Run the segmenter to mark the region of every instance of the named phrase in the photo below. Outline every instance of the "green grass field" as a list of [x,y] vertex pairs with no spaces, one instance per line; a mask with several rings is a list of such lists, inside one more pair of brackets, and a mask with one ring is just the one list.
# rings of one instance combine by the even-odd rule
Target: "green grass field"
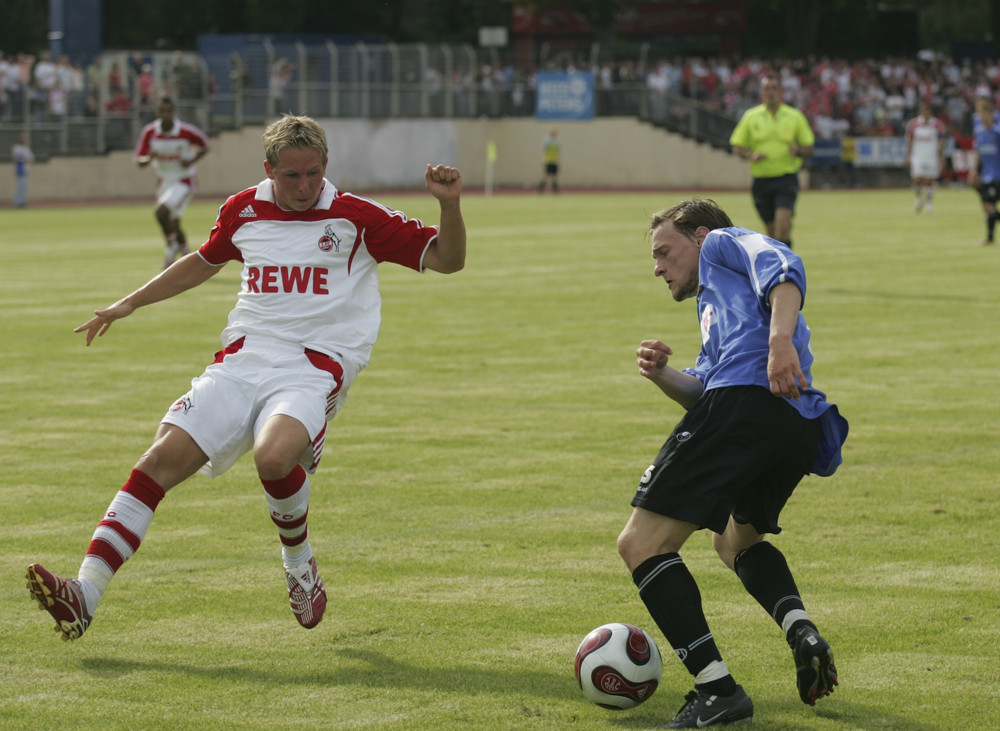
[[[447,277],[383,266],[383,328],[373,359],[331,429],[323,465],[313,483],[309,528],[331,603],[321,626],[301,630],[287,607],[278,541],[249,457],[219,479],[194,478],[168,494],[139,552],[118,574],[83,639],[64,644],[29,600],[22,575],[31,561],[74,576],[97,522],[168,407],[213,355],[240,278],[234,265],[200,288],[123,320],[88,350],[71,329],[157,272],[162,254],[150,204],[0,210],[0,442],[2,446],[0,560],[0,728],[613,729],[652,728],[674,715],[692,681],[646,613],[614,547],[638,479],[682,412],[635,372],[634,350],[641,338],[659,336],[674,347],[676,364],[692,363],[700,345],[693,302],[676,303],[653,273],[645,227],[648,215],[681,194],[468,195],[464,203],[471,242],[466,271]],[[755,700],[758,729],[996,729],[1000,701],[1000,539],[997,359],[1000,352],[1000,249],[979,246],[984,227],[972,192],[943,189],[931,216],[914,215],[909,191],[804,192],[793,237],[810,275],[805,311],[813,332],[814,379],[852,422],[843,468],[831,479],[806,478],[783,514],[784,533],[773,540],[788,556],[809,610],[836,651],[842,686],[811,709],[796,697],[793,662],[779,630],[716,558],[706,533],[693,536],[683,555],[700,584],[709,621],[729,667]],[[575,685],[572,664],[577,643],[591,628],[609,621],[635,622],[654,634],[666,661],[661,687],[649,702],[631,711],[610,712],[589,704]],[[436,206],[429,196],[386,195],[381,201],[434,222]],[[759,227],[746,192],[714,195],[740,224]],[[185,218],[190,237],[203,241],[219,203],[194,204]]]

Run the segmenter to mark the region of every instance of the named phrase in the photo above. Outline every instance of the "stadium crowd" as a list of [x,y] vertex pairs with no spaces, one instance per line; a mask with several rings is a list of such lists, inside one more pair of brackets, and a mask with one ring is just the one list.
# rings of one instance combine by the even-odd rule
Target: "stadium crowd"
[[[988,96],[1000,100],[1000,67],[996,60],[956,62],[946,57],[924,52],[919,57],[853,60],[809,57],[795,60],[775,61],[753,58],[734,62],[719,58],[678,58],[660,60],[646,75],[646,83],[653,90],[669,91],[694,99],[735,119],[745,110],[760,102],[759,84],[761,76],[777,74],[780,79],[785,102],[805,112],[819,139],[832,139],[842,136],[902,136],[907,120],[915,116],[921,99],[930,99],[936,114],[942,117],[953,133],[966,135],[971,132],[975,97]],[[615,84],[616,68],[610,64],[600,69],[601,84]]]
[[48,50],[36,55],[24,53],[6,55],[0,50],[0,121],[22,120],[26,115],[34,121],[56,120],[67,117],[95,116],[99,110],[102,88],[106,90],[104,108],[111,114],[127,114],[135,106],[153,108],[157,94],[181,95],[185,98],[200,98],[202,85],[200,70],[178,52],[170,68],[160,73],[161,82],[156,81],[150,60],[140,53],[132,54],[124,68],[114,61],[106,71],[100,57],[95,57],[85,67],[81,61],[72,62],[66,54],[54,58]]
[[[607,101],[599,114],[632,113],[624,96],[615,96],[618,91],[646,89],[655,103],[658,92],[684,96],[733,119],[760,101],[759,84],[762,75],[779,75],[786,102],[804,111],[820,140],[850,136],[901,136],[907,120],[916,115],[920,99],[929,99],[953,135],[970,135],[976,96],[990,96],[1000,103],[1000,64],[996,61],[956,61],[940,54],[922,52],[913,58],[857,59],[818,57],[776,61],[759,58],[728,59],[720,57],[678,56],[647,61],[629,58],[592,64],[583,57],[545,66],[544,70],[593,70],[598,91]],[[22,119],[26,111],[36,120],[96,114],[102,85],[106,83],[106,110],[123,114],[136,105],[151,105],[155,94],[166,93],[179,98],[197,98],[220,89],[214,78],[200,79],[201,71],[178,55],[170,69],[157,69],[155,75],[142,54],[133,54],[124,69],[114,64],[106,71],[97,57],[86,66],[65,57],[53,58],[48,52],[7,56],[0,52],[0,120]],[[532,92],[538,69],[497,62],[455,74],[450,83],[457,89],[497,93],[507,101],[494,112],[516,116],[533,114]],[[439,90],[444,81],[439,70],[429,69],[422,82]],[[230,85],[253,83],[248,73],[230,74]]]

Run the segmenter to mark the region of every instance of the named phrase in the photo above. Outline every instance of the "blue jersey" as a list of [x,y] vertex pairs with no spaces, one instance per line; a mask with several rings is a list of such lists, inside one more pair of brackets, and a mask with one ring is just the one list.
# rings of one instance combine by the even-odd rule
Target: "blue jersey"
[[1000,182],[1000,118],[994,115],[993,125],[987,128],[980,120],[978,114],[974,119],[974,146],[980,161],[981,179],[984,184]]
[[[739,227],[711,231],[702,242],[699,267],[700,291],[697,298],[702,346],[694,367],[684,371],[701,379],[706,391],[723,387],[755,385],[770,390],[767,372],[770,326],[770,295],[773,288],[784,282],[794,282],[805,300],[806,278],[801,259],[786,246],[761,234]],[[818,474],[832,474],[841,462],[840,448],[847,435],[847,423],[821,391],[811,387],[797,400],[784,399],[806,419],[821,419],[824,436],[819,455],[812,471]],[[810,331],[801,312],[792,337],[802,370],[811,385],[813,354],[810,348]]]

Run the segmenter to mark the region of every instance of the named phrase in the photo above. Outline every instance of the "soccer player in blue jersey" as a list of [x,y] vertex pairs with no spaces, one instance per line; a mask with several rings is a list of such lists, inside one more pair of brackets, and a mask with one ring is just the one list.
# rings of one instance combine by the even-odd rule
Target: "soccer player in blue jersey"
[[976,102],[976,114],[974,118],[974,136],[973,153],[970,159],[969,183],[975,188],[980,198],[985,216],[987,236],[982,242],[985,246],[994,244],[995,225],[1000,218],[997,205],[1000,195],[1000,118],[991,99],[984,97],[979,97]]
[[669,728],[698,728],[753,718],[753,702],[729,672],[709,630],[698,587],[679,554],[687,538],[701,528],[711,529],[717,554],[781,628],[794,656],[800,699],[809,705],[832,692],[838,680],[832,651],[809,616],[784,556],[764,535],[779,532],[778,515],[805,474],[831,475],[839,465],[848,423],[812,384],[810,332],[800,312],[807,284],[801,259],[782,243],[734,224],[713,201],[693,198],[653,215],[650,224],[654,274],[665,280],[676,302],[696,297],[702,345],[694,367],[679,370],[668,364],[673,350],[661,340],[643,340],[637,351],[638,370],[687,411],[639,482],[632,504],[634,509],[618,540],[618,548],[652,617],[696,682]]

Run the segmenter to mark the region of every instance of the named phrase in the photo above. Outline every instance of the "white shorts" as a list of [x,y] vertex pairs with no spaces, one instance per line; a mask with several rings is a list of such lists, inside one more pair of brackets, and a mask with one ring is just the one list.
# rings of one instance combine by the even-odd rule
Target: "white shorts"
[[217,353],[215,362],[201,375],[193,379],[191,390],[171,406],[161,423],[176,425],[189,434],[210,459],[200,471],[211,477],[224,473],[244,454],[251,450],[256,436],[270,417],[278,414],[292,416],[306,427],[311,442],[300,458],[300,464],[310,473],[314,473],[321,459],[327,425],[343,405],[347,391],[358,371],[350,364],[285,341],[249,335]]
[[175,218],[180,218],[193,198],[196,190],[195,186],[183,181],[167,180],[161,180],[157,192],[157,206],[165,206],[172,213]]
[[911,178],[918,178],[937,179],[940,174],[940,165],[938,157],[929,157],[922,156],[910,158],[910,170]]

